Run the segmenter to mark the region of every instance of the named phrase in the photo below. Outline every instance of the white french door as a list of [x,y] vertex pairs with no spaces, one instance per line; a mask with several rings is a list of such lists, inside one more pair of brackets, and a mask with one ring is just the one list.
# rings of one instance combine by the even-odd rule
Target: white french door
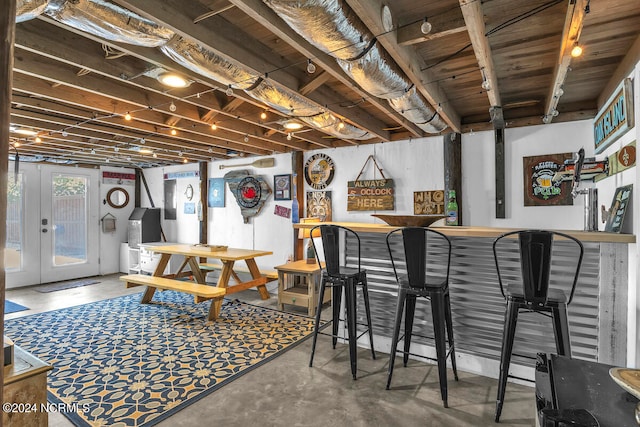
[[99,207],[99,170],[91,169],[22,163],[17,178],[14,173],[13,164],[10,165],[8,180],[7,238],[5,254],[6,283],[8,288],[91,276],[99,274],[99,221],[98,217]]

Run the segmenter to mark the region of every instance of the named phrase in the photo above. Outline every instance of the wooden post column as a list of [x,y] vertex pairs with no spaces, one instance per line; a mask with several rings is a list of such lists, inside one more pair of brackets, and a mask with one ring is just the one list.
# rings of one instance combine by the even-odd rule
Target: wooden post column
[[506,218],[505,197],[506,197],[505,180],[505,151],[504,128],[495,128],[495,193],[496,199],[495,204],[496,214],[496,218]]
[[444,151],[444,173],[445,195],[445,207],[447,202],[449,189],[456,191],[456,197],[458,205],[458,224],[463,226],[463,220],[462,209],[464,202],[462,191],[462,176],[461,153],[461,134],[457,133],[451,133],[443,135]]
[[[199,217],[199,243],[205,244],[208,243],[208,202],[207,198],[208,184],[208,163],[201,161],[199,164],[200,190],[200,204],[202,209],[201,216],[201,220]],[[206,262],[206,260],[202,262]]]
[[[304,217],[305,208],[304,191],[304,175],[303,155],[302,151],[294,151],[292,154],[292,168],[293,174],[298,178],[295,180],[296,196],[299,207],[299,218]],[[294,232],[293,239],[293,252],[294,260],[299,260],[304,258],[303,254],[304,250],[303,240],[298,238],[297,232]],[[292,175],[292,181],[294,178]]]

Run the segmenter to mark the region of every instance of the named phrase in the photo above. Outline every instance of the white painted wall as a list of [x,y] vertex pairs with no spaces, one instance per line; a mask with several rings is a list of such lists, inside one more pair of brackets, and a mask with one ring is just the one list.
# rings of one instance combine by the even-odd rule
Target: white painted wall
[[[129,184],[124,182],[120,184],[108,184],[102,182],[102,173],[104,171],[135,174],[135,170],[128,168],[108,167],[104,166],[100,168],[100,175],[99,196],[100,204],[99,217],[102,218],[108,213],[116,217],[116,231],[108,233],[102,232],[102,223],[99,224],[100,228],[100,274],[103,275],[116,273],[120,271],[120,260],[119,255],[120,243],[127,242],[128,235],[127,234],[128,218],[133,210],[135,202],[134,197],[134,193],[135,185],[133,181]],[[116,210],[106,203],[106,196],[109,190],[115,187],[120,187],[126,190],[130,196],[128,204],[124,207]]]

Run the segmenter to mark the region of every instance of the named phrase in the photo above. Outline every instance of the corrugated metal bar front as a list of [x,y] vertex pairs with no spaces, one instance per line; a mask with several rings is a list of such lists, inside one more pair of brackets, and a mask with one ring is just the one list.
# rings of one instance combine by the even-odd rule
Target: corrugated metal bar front
[[[452,237],[452,255],[450,275],[450,292],[453,316],[454,334],[457,351],[499,360],[506,303],[500,292],[492,248],[493,238],[482,238]],[[580,276],[573,301],[569,308],[569,316],[572,351],[574,357],[597,360],[598,348],[598,300],[600,244],[591,242],[585,242],[585,253]],[[397,286],[385,240],[385,233],[359,233],[362,247],[362,265],[367,271],[374,334],[391,338],[396,301]],[[517,356],[523,354],[533,358],[537,352],[555,352],[555,343],[551,319],[537,313],[520,312],[514,348],[513,363],[532,366],[534,361]],[[552,285],[567,286],[566,282],[572,278],[574,251],[569,242],[555,241],[553,251],[554,259],[551,271]],[[504,277],[516,279],[520,273],[520,263],[515,239],[512,248],[498,248],[501,261],[500,267]],[[429,301],[419,297],[414,322],[414,334],[432,337],[432,323]],[[444,247],[438,243],[428,255],[434,264],[432,274],[442,274],[446,259]],[[364,307],[359,297],[358,321],[364,323]],[[350,265],[357,261],[355,253],[347,251],[347,260]],[[411,342],[432,344],[429,340],[415,336]]]

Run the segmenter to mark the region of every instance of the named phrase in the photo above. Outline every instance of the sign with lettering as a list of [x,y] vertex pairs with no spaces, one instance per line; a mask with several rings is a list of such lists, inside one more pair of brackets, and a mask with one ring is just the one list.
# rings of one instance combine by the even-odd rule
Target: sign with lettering
[[[626,210],[631,201],[632,184],[626,186],[617,188],[615,192],[611,206],[608,211],[607,220],[605,227],[605,231],[619,233],[622,231]],[[604,206],[602,208],[604,211]]]
[[603,107],[598,113],[594,121],[594,131],[595,153],[600,153],[607,147],[634,126],[634,115],[632,85],[631,79],[626,78],[618,87]]
[[573,199],[571,195],[571,181],[553,180],[554,175],[560,170],[565,160],[573,158],[573,153],[560,153],[554,154],[526,157],[523,158],[524,183],[524,206],[573,205]]
[[103,183],[106,184],[131,185],[135,184],[135,173],[129,173],[109,171],[103,171],[102,173],[103,179]]
[[444,190],[436,190],[432,191],[422,191],[414,192],[414,215],[444,215],[445,211],[445,203]]
[[375,179],[373,180],[357,180],[348,182],[347,203],[347,211],[367,211],[394,210],[394,183],[392,179]]

